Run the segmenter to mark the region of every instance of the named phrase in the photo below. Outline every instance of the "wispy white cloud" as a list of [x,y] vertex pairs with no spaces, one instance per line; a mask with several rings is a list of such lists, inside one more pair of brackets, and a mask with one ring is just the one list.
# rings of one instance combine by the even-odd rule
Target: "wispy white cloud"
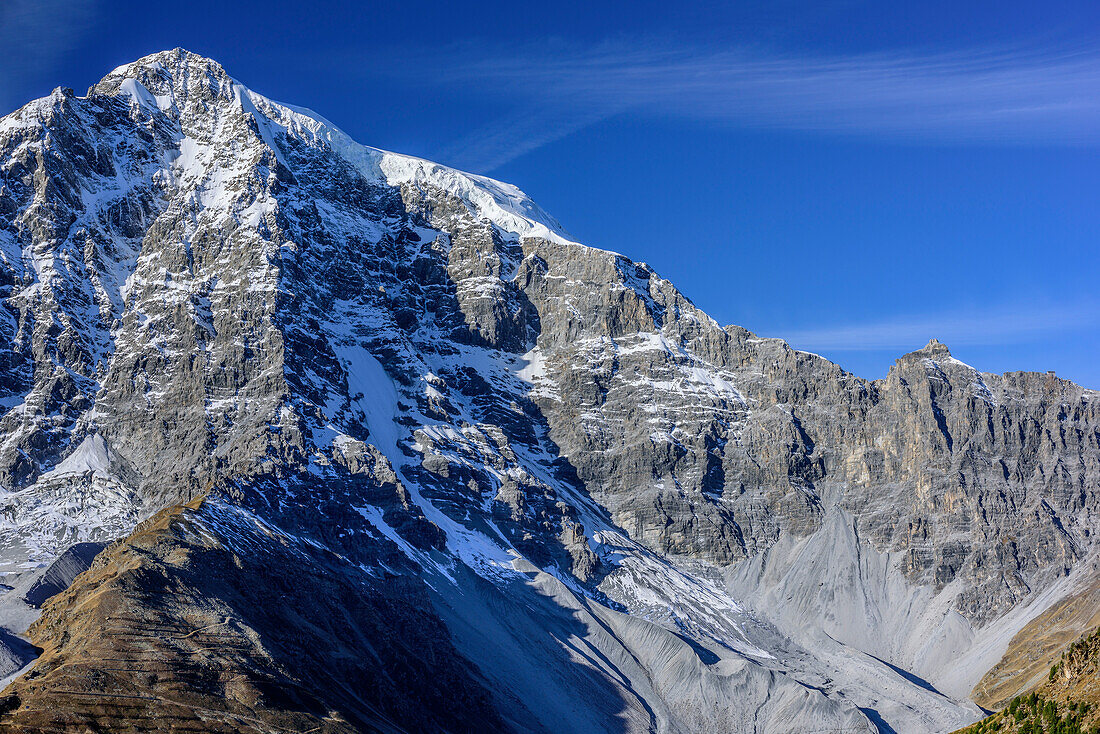
[[981,310],[963,310],[935,315],[902,317],[892,319],[799,330],[786,330],[782,335],[787,342],[796,348],[812,351],[848,351],[907,350],[923,346],[932,337],[951,346],[982,346],[1024,343],[1039,340],[1067,332],[1100,328],[1100,303],[1076,303],[1055,306],[1018,304]]
[[28,76],[38,76],[49,72],[63,54],[71,50],[76,42],[92,27],[99,13],[100,0],[1,0],[0,5],[0,46],[4,55],[3,71],[0,75],[0,114],[6,113],[9,107],[29,100],[13,98],[17,85]]
[[1055,52],[1031,51],[902,52],[840,56],[811,56],[774,53],[754,48],[703,50],[649,43],[620,41],[588,47],[558,44],[533,49],[448,50],[446,63],[408,64],[406,70],[433,69],[432,78],[418,80],[514,103],[515,113],[493,120],[447,148],[455,163],[487,170],[599,120],[626,111],[643,115],[688,118],[751,128],[815,131],[931,142],[969,142],[1016,144],[1091,144],[1100,140],[1100,52],[1094,49]]
[[495,120],[490,124],[479,128],[455,141],[432,152],[432,158],[463,168],[486,172],[491,171],[524,154],[542,147],[599,121],[608,115],[607,108],[567,109],[557,104],[536,104]]

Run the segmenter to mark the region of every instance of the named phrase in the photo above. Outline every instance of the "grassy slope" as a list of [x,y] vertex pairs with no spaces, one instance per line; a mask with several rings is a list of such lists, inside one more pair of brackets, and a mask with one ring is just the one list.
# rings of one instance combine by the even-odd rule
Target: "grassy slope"
[[1089,635],[1082,637],[1070,645],[1049,670],[1043,682],[1031,693],[1014,697],[1003,710],[961,731],[967,734],[985,734],[989,732],[1006,732],[1025,734],[1063,734],[1100,733],[1100,629]]

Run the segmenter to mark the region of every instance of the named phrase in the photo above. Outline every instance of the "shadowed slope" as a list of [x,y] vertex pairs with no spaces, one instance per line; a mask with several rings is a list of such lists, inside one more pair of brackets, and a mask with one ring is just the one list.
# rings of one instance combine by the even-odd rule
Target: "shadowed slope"
[[417,581],[375,578],[330,553],[287,536],[244,513],[220,504],[195,505],[162,511],[125,540],[109,549],[65,592],[46,603],[43,616],[30,630],[31,639],[45,650],[34,669],[7,690],[0,725],[5,731],[120,731],[141,730],[222,732],[351,731],[495,731],[504,730],[473,670],[453,649],[443,626],[431,613]]

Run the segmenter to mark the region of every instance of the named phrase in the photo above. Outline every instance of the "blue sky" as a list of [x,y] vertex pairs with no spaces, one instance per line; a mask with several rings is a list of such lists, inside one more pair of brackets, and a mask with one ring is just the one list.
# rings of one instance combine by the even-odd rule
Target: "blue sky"
[[217,58],[239,81],[272,98],[313,108],[366,144],[422,156],[518,184],[580,240],[646,261],[721,322],[737,324],[828,356],[861,376],[883,377],[895,358],[937,336],[961,359],[987,371],[1050,370],[1098,389],[1100,379],[1100,2],[813,2],[782,0],[735,3],[549,3],[165,2],[6,0],[0,6],[0,111],[5,113],[61,84],[83,90],[118,64],[177,45]]

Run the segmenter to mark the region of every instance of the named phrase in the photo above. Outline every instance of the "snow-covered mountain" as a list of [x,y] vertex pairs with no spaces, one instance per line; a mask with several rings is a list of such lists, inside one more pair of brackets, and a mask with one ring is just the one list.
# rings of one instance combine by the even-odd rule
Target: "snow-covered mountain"
[[[982,715],[967,695],[1025,623],[1091,579],[1100,491],[1099,394],[1044,373],[984,374],[958,361],[937,341],[900,359],[885,381],[864,381],[823,359],[736,327],[721,327],[644,264],[580,244],[514,186],[358,144],[314,112],[274,102],[241,86],[216,63],[177,48],[115,69],[81,98],[61,89],[0,120],[0,572],[14,589],[0,598],[0,678],[33,657],[13,633],[26,633],[42,654],[0,697],[0,722],[11,729],[183,726],[209,731],[507,730],[692,732],[949,731]],[[22,594],[74,543],[115,541],[35,621]]]

